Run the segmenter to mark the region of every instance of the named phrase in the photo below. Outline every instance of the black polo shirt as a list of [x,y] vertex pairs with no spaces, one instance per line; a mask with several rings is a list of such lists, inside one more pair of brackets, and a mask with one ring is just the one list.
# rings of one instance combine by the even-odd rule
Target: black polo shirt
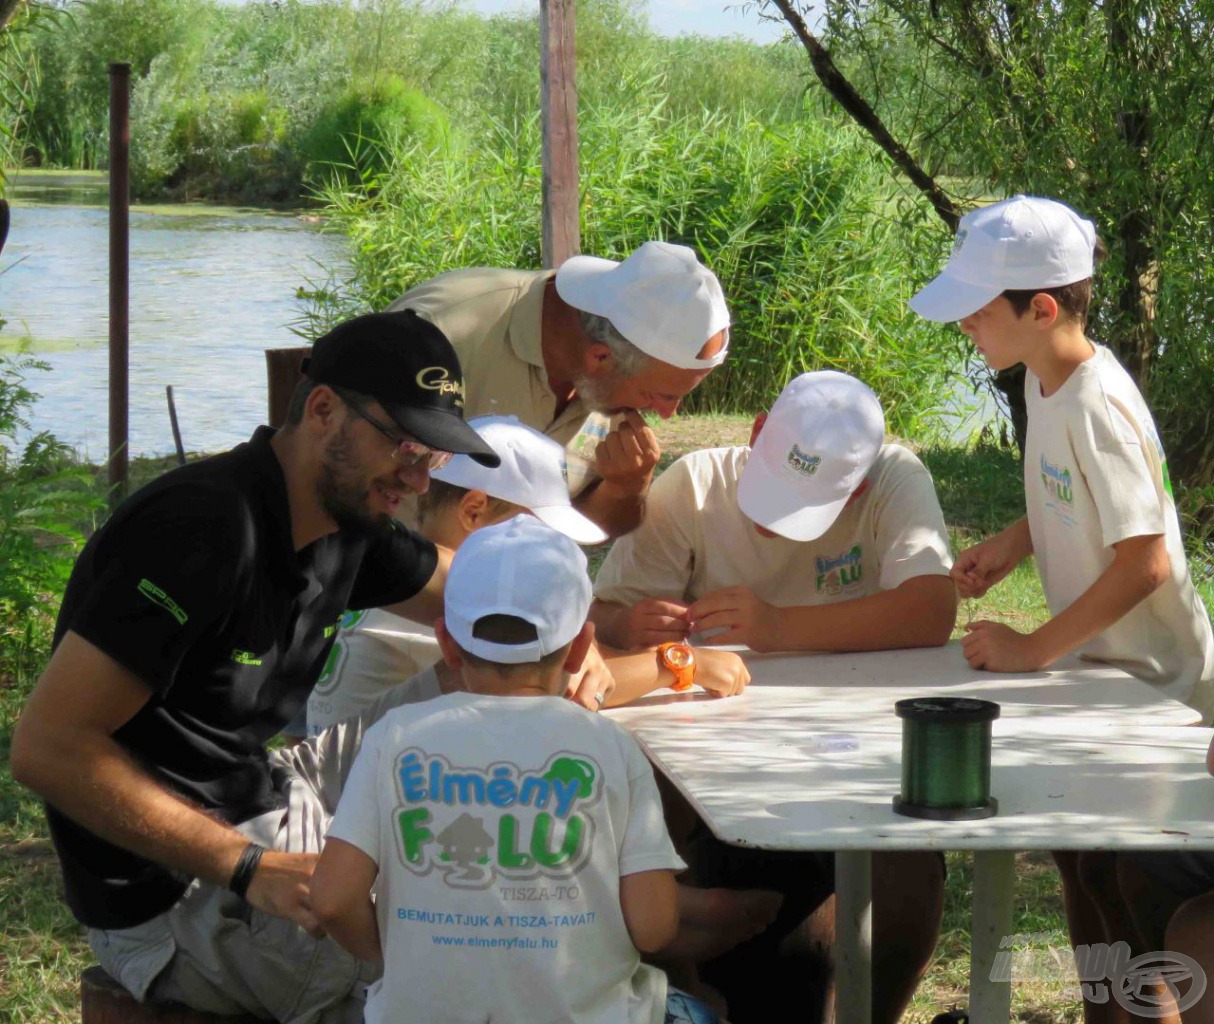
[[[73,569],[58,619],[55,642],[73,630],[140,677],[153,692],[148,703],[113,736],[165,786],[227,822],[236,824],[283,805],[272,781],[264,744],[295,716],[322,670],[343,611],[388,605],[418,593],[438,564],[433,544],[402,528],[378,535],[337,532],[295,552],[284,475],[269,443],[274,431],[263,427],[247,442],[229,452],[172,471],[131,497],[90,540]],[[170,908],[191,880],[106,842],[48,807],[48,821],[63,866],[68,904],[81,923],[98,928],[132,927]]]

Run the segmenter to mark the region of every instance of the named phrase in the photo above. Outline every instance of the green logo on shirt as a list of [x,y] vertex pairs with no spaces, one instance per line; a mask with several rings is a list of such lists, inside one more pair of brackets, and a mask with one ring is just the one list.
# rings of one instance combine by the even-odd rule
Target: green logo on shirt
[[231,656],[232,660],[238,664],[250,666],[259,666],[263,664],[263,660],[254,656],[252,652],[239,649],[234,649]]
[[459,889],[484,889],[497,879],[568,878],[589,858],[593,835],[593,818],[579,811],[599,798],[603,786],[600,768],[583,755],[557,754],[541,770],[529,770],[500,761],[490,769],[453,767],[442,757],[411,748],[397,757],[395,776],[400,804],[393,814],[400,861],[412,872],[423,876],[436,869],[447,886]]
[[1049,496],[1067,505],[1073,506],[1074,500],[1073,480],[1069,468],[1052,465],[1042,454],[1040,461],[1041,476],[1044,488]]
[[161,589],[146,578],[142,578],[137,587],[139,593],[146,597],[155,604],[165,609],[183,626],[189,617],[180,606]]
[[857,544],[847,551],[832,557],[826,556],[815,557],[816,581],[816,588],[819,593],[837,594],[859,585],[862,580],[862,546]]

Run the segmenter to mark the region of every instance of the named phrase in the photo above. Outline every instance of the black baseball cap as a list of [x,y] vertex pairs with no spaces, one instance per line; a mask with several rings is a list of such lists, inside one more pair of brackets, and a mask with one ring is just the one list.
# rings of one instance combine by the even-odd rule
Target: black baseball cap
[[315,382],[347,389],[374,398],[400,428],[416,439],[437,450],[468,455],[490,469],[499,465],[499,455],[463,420],[464,390],[462,371],[454,347],[437,327],[408,310],[366,314],[342,323],[316,341],[301,371]]

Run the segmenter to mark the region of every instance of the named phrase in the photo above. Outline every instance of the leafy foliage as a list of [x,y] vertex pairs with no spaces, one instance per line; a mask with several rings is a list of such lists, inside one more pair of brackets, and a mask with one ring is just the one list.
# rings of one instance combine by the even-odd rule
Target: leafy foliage
[[13,674],[24,660],[36,656],[45,646],[49,623],[47,608],[57,603],[84,535],[103,505],[94,490],[91,471],[77,464],[70,450],[45,431],[34,436],[18,451],[13,440],[18,429],[29,427],[22,415],[38,397],[27,388],[28,373],[47,368],[33,359],[1,357],[0,362],[0,675]]
[[11,0],[0,4],[0,195],[3,195],[4,169],[20,162],[22,151],[19,141],[27,128],[35,94],[40,82],[40,70],[32,38],[34,28],[40,23],[55,17],[59,14],[50,4],[27,0]]
[[[539,105],[537,18],[507,14],[487,19],[463,9],[409,0],[258,0],[238,5],[212,0],[89,0],[71,5],[65,23],[31,34],[31,48],[44,74],[31,94],[33,106],[24,150],[29,163],[92,169],[105,161],[108,61],[124,60],[132,63],[133,191],[138,198],[210,198],[282,202],[298,201],[304,183],[383,167],[379,154],[389,139],[437,141],[436,133],[454,143],[452,127],[525,117]],[[795,53],[736,41],[664,40],[649,33],[637,0],[583,0],[578,9],[582,94],[593,104],[607,98],[643,64],[667,67],[672,112],[745,106],[783,116],[799,106],[800,85],[766,69],[789,68]]]
[[[690,408],[756,412],[768,406],[789,377],[810,368],[835,367],[861,376],[879,392],[893,430],[921,433],[925,417],[943,400],[944,348],[952,343],[907,313],[905,273],[881,274],[883,260],[897,266],[921,250],[928,220],[920,204],[889,204],[880,169],[855,132],[800,121],[775,131],[743,117],[707,112],[671,116],[662,100],[662,78],[651,69],[634,70],[632,102],[588,107],[581,115],[583,249],[621,259],[647,238],[661,238],[693,246],[720,277],[734,314],[731,358],[689,397]],[[314,334],[339,318],[370,308],[381,308],[413,284],[442,271],[464,266],[539,267],[540,131],[535,114],[525,118],[493,121],[457,155],[415,143],[394,153],[385,171],[365,174],[358,187],[333,185],[320,192],[332,223],[352,239],[353,279],[314,291],[315,314],[303,333]]]
[[[1206,156],[1214,139],[1214,68],[1209,59],[1214,36],[1214,14],[1207,0],[1020,0],[1010,3],[964,0],[828,0],[824,38],[851,81],[901,143],[961,201],[1024,192],[1061,198],[1094,219],[1108,243],[1110,258],[1099,273],[1091,333],[1111,345],[1139,382],[1155,411],[1175,473],[1197,485],[1214,484],[1214,426],[1208,396],[1214,381],[1214,284],[1209,256],[1214,246],[1214,179]],[[946,231],[939,230],[938,252],[946,249]]]

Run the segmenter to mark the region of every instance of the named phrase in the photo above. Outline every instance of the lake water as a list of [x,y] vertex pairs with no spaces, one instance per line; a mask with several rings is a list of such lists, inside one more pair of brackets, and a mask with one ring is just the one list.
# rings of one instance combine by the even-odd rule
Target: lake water
[[[345,238],[324,234],[297,215],[194,206],[132,208],[130,220],[130,448],[134,455],[165,454],[174,450],[164,388],[172,384],[185,447],[197,451],[220,451],[246,438],[267,416],[265,349],[303,344],[289,329],[304,311],[296,288],[346,273]],[[48,429],[95,461],[104,459],[108,446],[108,203],[105,179],[93,176],[23,172],[8,179],[13,221],[0,264],[0,353],[25,345],[52,370],[31,375],[30,386],[41,397],[29,416],[33,430]]]
[[[174,450],[164,388],[173,385],[184,446],[191,451],[219,451],[243,440],[267,417],[265,349],[302,344],[289,328],[304,311],[296,288],[346,274],[346,242],[293,215],[192,205],[132,209],[130,279],[130,448],[134,455],[167,454]],[[25,345],[52,370],[31,375],[30,387],[41,396],[30,417],[32,431],[47,429],[94,461],[104,460],[108,447],[108,201],[104,177],[24,172],[9,179],[12,226],[0,265],[0,353]],[[997,415],[992,401],[975,399],[963,382],[957,381],[941,425],[944,434],[960,440]]]

